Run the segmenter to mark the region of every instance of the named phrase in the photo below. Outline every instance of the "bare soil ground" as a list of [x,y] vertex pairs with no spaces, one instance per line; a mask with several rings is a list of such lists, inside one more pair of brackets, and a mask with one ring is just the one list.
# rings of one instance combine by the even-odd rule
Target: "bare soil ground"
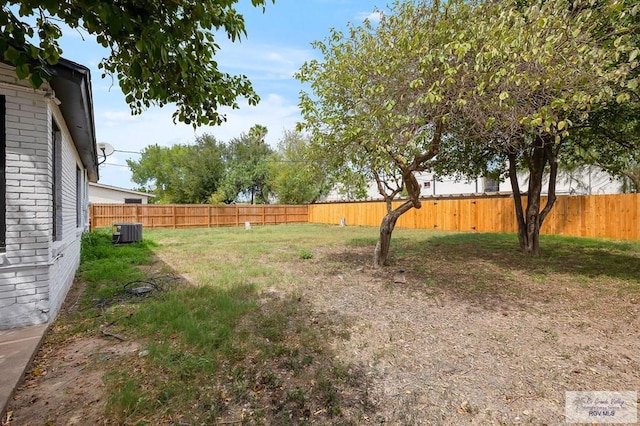
[[[637,299],[618,297],[615,293],[595,294],[587,289],[571,289],[565,285],[572,277],[554,276],[553,281],[540,283],[516,276],[513,283],[526,288],[527,297],[503,298],[499,290],[482,295],[442,288],[424,288],[425,277],[407,270],[400,278],[396,270],[389,268],[382,271],[360,270],[354,267],[338,270],[332,275],[319,277],[304,292],[317,308],[350,317],[351,339],[339,343],[336,353],[346,361],[365,366],[367,375],[372,378],[369,393],[377,412],[376,423],[397,425],[502,424],[564,425],[565,391],[600,390],[634,391],[640,389],[640,306]],[[438,264],[438,273],[453,276],[456,281],[475,280],[479,270],[489,273],[496,266],[480,261],[474,261],[463,266],[450,263],[445,271],[446,259]],[[333,253],[335,257],[355,256],[351,253]],[[365,250],[360,253],[364,260],[372,254]],[[500,287],[504,283],[491,283],[492,287]]]
[[[277,292],[295,291],[310,307],[309,315],[336,318],[346,325],[346,336],[330,342],[339,360],[361,371],[370,410],[353,416],[351,423],[405,425],[509,424],[554,425],[564,424],[565,391],[580,390],[632,391],[640,389],[640,299],[590,286],[588,281],[577,287],[573,276],[559,272],[551,273],[544,279],[516,270],[505,279],[501,266],[478,257],[452,263],[446,250],[428,260],[440,278],[440,285],[431,285],[429,268],[411,268],[422,260],[408,258],[384,270],[369,269],[370,248],[327,249],[307,261],[276,265],[300,277],[298,289],[268,289]],[[110,424],[103,411],[108,396],[101,383],[111,365],[138,353],[137,343],[107,338],[94,330],[71,338],[55,337],[64,332],[54,326],[22,388],[16,393],[6,425],[85,425]],[[79,286],[69,296],[65,311],[73,310]],[[315,422],[312,412],[311,423],[325,424],[326,416]],[[480,287],[478,276],[488,277]],[[452,285],[441,284],[444,276]]]

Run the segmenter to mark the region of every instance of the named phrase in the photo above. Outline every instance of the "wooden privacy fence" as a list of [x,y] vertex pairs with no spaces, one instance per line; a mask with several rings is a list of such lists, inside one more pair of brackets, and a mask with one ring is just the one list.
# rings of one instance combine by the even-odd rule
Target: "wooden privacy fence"
[[[640,240],[640,194],[617,194],[615,195],[559,196],[544,223],[541,232],[547,234],[611,238],[625,240]],[[471,198],[430,198],[422,200],[422,208],[409,210],[397,222],[398,227],[421,229],[433,229],[457,231],[498,232],[517,232],[513,196]],[[347,225],[379,226],[386,211],[386,205],[382,202],[356,202],[352,203],[338,203],[316,204],[309,206],[309,222],[338,224],[343,216]],[[543,197],[542,206],[547,201]]]
[[142,223],[144,228],[182,228],[238,226],[248,221],[253,225],[282,224],[289,223],[308,223],[308,207],[304,205],[232,205],[228,206],[198,205],[103,204],[90,204],[90,222],[92,228],[110,226],[114,223],[127,222]]
[[[242,205],[224,206],[202,205],[170,205],[94,204],[90,206],[91,227],[105,227],[120,222],[131,222],[142,223],[144,228],[176,228],[238,226],[248,222],[254,225],[259,225],[312,222],[317,223],[338,224],[344,216],[347,225],[379,226],[386,209],[384,202],[354,202],[304,205]],[[618,194],[612,195],[559,196],[551,212],[543,224],[542,233],[627,240],[640,240],[640,194]],[[406,228],[480,232],[516,232],[517,228],[512,196],[484,196],[472,198],[454,198],[448,197],[422,199],[422,209],[411,209],[398,220],[397,226]]]

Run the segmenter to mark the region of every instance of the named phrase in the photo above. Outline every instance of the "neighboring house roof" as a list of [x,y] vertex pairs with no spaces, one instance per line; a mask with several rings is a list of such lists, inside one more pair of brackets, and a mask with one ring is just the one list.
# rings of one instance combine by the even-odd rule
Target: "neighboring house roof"
[[60,58],[59,62],[51,67],[52,77],[49,83],[54,92],[55,97],[61,101],[59,106],[82,162],[87,170],[89,180],[96,183],[99,177],[97,155],[94,117],[90,71],[87,67],[65,59]]
[[103,184],[90,182],[89,185],[91,187],[106,189],[128,194],[142,196],[151,197],[155,197],[155,195],[150,193],[137,191],[118,187]]

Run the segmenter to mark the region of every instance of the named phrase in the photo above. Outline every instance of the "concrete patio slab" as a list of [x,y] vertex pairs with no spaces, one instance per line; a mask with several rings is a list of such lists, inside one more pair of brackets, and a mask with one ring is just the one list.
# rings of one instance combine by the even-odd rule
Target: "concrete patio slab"
[[0,415],[3,418],[9,402],[15,390],[22,382],[25,373],[33,360],[37,351],[48,328],[47,324],[4,330],[0,330]]

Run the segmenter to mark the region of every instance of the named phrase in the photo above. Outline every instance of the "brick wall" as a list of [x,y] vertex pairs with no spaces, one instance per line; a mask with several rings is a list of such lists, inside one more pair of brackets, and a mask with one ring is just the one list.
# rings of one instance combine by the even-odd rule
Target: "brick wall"
[[[61,196],[62,206],[62,228],[59,232],[58,241],[53,243],[51,252],[52,264],[49,271],[50,275],[50,308],[52,313],[57,313],[71,285],[80,260],[80,239],[87,219],[81,220],[81,226],[77,228],[76,210],[77,206],[76,187],[76,168],[79,164],[82,170],[81,162],[59,110],[52,103],[51,107],[52,117],[60,129],[62,136],[61,152],[62,158],[61,164],[62,168]],[[87,204],[83,196],[84,191],[80,191],[80,202],[83,207]],[[86,179],[83,172],[83,186],[86,186]],[[82,216],[86,216],[86,207]]]
[[[76,164],[81,164],[62,117],[55,103],[45,98],[43,91],[34,91],[28,88],[12,87],[5,83],[15,83],[14,70],[0,63],[0,94],[6,95],[6,207],[6,253],[0,253],[0,329],[44,323],[54,318],[71,284],[79,262],[81,228],[76,227]],[[61,235],[58,241],[52,242],[53,211],[52,174],[52,157],[53,153],[51,133],[53,120],[57,123],[63,136],[62,149],[62,224]]]

